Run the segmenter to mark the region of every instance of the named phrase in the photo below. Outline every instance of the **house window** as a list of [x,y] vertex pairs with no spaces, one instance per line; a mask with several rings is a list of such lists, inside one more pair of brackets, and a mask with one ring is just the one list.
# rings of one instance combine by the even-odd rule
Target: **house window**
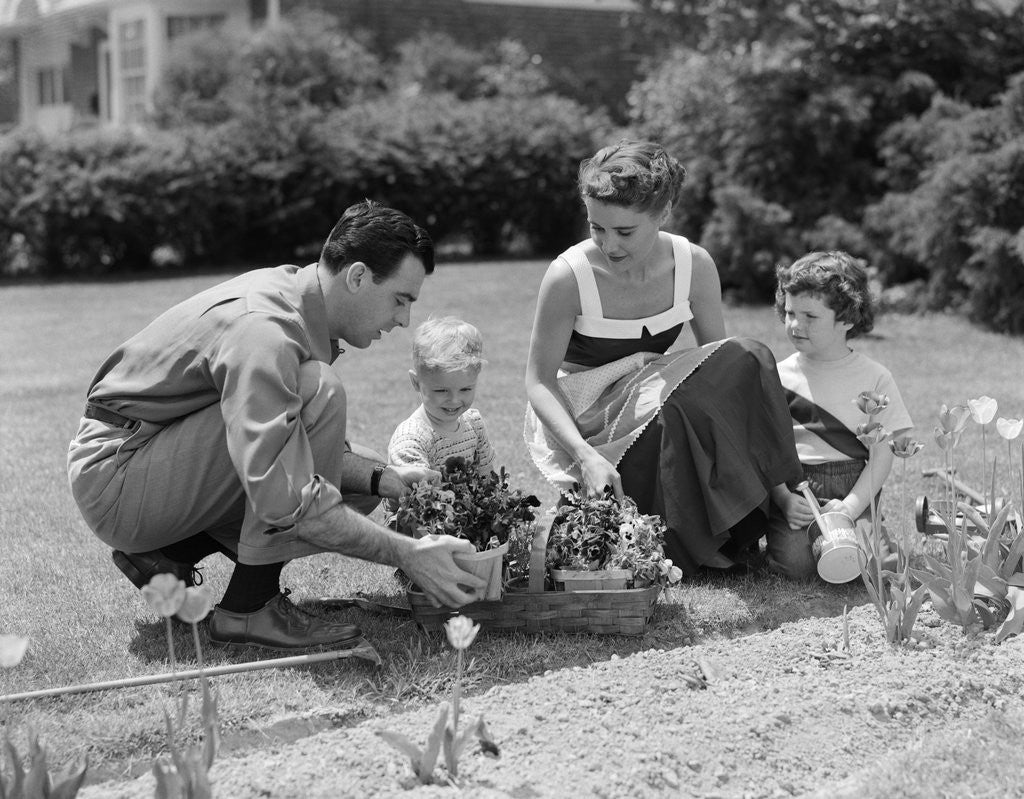
[[167,24],[167,40],[171,41],[180,36],[199,30],[217,28],[224,22],[225,17],[222,13],[213,15],[168,16],[166,20]]
[[52,66],[38,70],[38,102],[40,106],[50,106],[63,104],[65,95],[64,86],[64,70],[58,66]]
[[119,29],[120,69],[124,121],[128,123],[144,121],[146,113],[146,57],[145,20],[136,20],[121,24]]

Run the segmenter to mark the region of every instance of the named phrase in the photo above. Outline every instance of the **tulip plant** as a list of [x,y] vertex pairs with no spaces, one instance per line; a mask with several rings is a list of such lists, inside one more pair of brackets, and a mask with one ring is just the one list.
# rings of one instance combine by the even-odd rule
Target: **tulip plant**
[[437,758],[443,751],[445,766],[450,781],[458,777],[458,762],[471,737],[475,735],[486,753],[497,756],[498,748],[490,736],[482,715],[475,722],[461,732],[458,728],[461,705],[461,685],[464,651],[471,645],[481,627],[466,616],[459,615],[444,623],[448,641],[456,652],[456,672],[451,703],[451,717],[449,721],[449,703],[442,705],[436,722],[428,738],[426,747],[422,750],[405,735],[381,729],[376,733],[394,747],[408,756],[418,780],[423,784],[430,784],[434,779],[434,771]]
[[[884,568],[885,554],[877,494],[872,497],[870,506],[871,534],[860,536],[866,556],[861,565],[862,581],[878,613],[889,643],[901,644],[913,639],[913,628],[925,594],[924,586],[913,588],[902,534],[899,543],[894,543],[897,558],[895,570]],[[920,450],[922,445],[906,436],[894,439],[886,428],[871,418],[887,408],[890,400],[887,395],[872,391],[861,392],[854,401],[870,420],[857,428],[858,439],[869,449],[883,443],[887,444],[895,456],[904,461],[903,483],[906,483],[906,460]]]
[[[5,732],[4,747],[12,776],[8,783],[0,773],[0,799],[75,799],[85,779],[87,768],[87,761],[79,769],[70,768],[67,774],[55,777],[50,774],[47,762],[47,750],[32,730],[28,732],[28,755],[29,767],[27,772],[23,769],[21,758],[10,739],[10,729]],[[0,668],[13,668],[19,665],[27,650],[29,642],[28,638],[3,633],[0,637]]]
[[191,625],[200,673],[203,700],[201,714],[204,737],[202,749],[194,745],[182,753],[176,740],[185,720],[188,708],[188,693],[183,691],[176,723],[165,710],[165,718],[170,759],[160,758],[154,763],[153,770],[157,782],[156,799],[210,799],[213,795],[208,775],[220,743],[219,721],[216,698],[212,695],[206,676],[202,674],[203,662],[198,623],[207,616],[213,605],[213,596],[207,587],[189,586],[172,574],[167,573],[154,576],[142,590],[143,597],[154,611],[165,618],[171,670],[176,672],[176,665],[172,626],[172,616]]
[[[979,509],[965,502],[956,502],[956,487],[953,479],[955,450],[968,423],[972,420],[981,426],[984,476],[988,474],[985,427],[995,418],[998,405],[994,399],[984,396],[951,408],[942,405],[934,438],[944,453],[947,497],[945,512],[938,514],[946,532],[945,561],[924,554],[924,568],[912,570],[914,576],[926,585],[934,607],[941,617],[961,625],[966,632],[976,627],[989,628],[998,625],[995,638],[997,642],[1024,630],[1024,574],[1021,570],[1021,559],[1024,554],[1024,532],[1020,528],[1020,516],[1014,512],[1012,499],[998,509],[996,499],[996,466],[993,462],[991,482],[985,506]],[[1017,436],[1024,425],[1019,420],[999,418],[995,428],[1008,444],[1008,469],[1013,483],[1011,440]],[[975,528],[972,534],[968,529],[969,522]]]

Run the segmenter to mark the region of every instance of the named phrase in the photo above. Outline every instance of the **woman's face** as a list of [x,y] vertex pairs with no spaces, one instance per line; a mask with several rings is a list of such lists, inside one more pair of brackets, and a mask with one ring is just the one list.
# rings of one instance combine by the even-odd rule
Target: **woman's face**
[[659,239],[660,226],[668,213],[668,209],[656,212],[647,212],[608,203],[588,197],[583,199],[587,210],[591,238],[601,251],[613,268],[626,270],[633,266],[646,264],[651,258]]

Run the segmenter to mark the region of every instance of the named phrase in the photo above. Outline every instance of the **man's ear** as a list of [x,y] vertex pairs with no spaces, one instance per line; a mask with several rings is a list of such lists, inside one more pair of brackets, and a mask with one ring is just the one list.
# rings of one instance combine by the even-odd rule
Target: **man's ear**
[[364,262],[356,261],[347,267],[345,273],[345,283],[350,292],[357,293],[365,282],[367,280],[371,279],[371,274],[369,268]]
[[410,369],[408,372],[410,379],[412,385],[415,391],[419,392],[420,389],[420,385],[416,371],[414,369]]

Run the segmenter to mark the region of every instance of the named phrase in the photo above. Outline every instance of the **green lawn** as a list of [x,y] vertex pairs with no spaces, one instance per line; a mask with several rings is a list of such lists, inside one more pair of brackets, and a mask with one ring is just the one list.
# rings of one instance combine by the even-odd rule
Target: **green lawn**
[[[30,649],[21,667],[0,673],[0,694],[161,672],[168,669],[162,627],[78,516],[66,485],[65,453],[76,428],[91,374],[110,350],[169,305],[227,276],[222,274],[146,281],[0,287],[0,443],[0,525],[3,547],[0,569],[0,631],[31,636]],[[286,718],[307,717],[309,730],[388,712],[391,707],[429,699],[450,684],[451,653],[437,637],[423,634],[410,622],[348,609],[337,614],[360,624],[386,661],[382,669],[353,661],[298,670],[258,672],[216,679],[228,750],[254,745],[252,732]],[[943,463],[931,433],[939,406],[986,394],[1000,401],[999,416],[1024,416],[1024,342],[978,331],[954,316],[880,317],[876,333],[856,346],[893,370],[926,449],[910,463],[905,486],[898,462],[882,507],[913,548],[922,545],[912,530],[911,501],[920,494],[939,495],[939,483],[921,477],[921,469]],[[701,580],[669,592],[644,638],[569,636],[481,636],[467,674],[469,690],[650,647],[673,647],[711,635],[771,627],[793,617],[792,589],[776,579]],[[534,261],[439,266],[414,309],[413,325],[432,314],[459,314],[482,329],[488,362],[476,398],[500,457],[516,483],[551,502],[555,495],[529,463],[521,437],[524,402],[522,377],[536,292],[545,264]],[[145,771],[163,742],[162,707],[173,701],[177,688],[159,686],[0,705],[0,718],[21,740],[29,723],[50,743],[57,764],[85,751],[90,754],[92,780]],[[366,351],[348,351],[335,366],[345,379],[350,403],[350,438],[384,451],[392,429],[417,403],[407,377],[410,331],[400,329]],[[396,601],[402,596],[388,569],[331,554],[296,561],[285,568],[284,581],[299,602],[360,591]],[[772,309],[728,308],[728,332],[760,338],[782,357],[790,350]],[[965,482],[981,487],[981,431],[974,425],[966,432],[958,469]],[[843,604],[867,601],[859,587],[801,586],[820,600],[821,612],[840,614]],[[229,575],[227,560],[211,558],[205,576],[219,597]],[[1000,482],[1005,483],[1006,444],[991,429],[987,455],[998,455]],[[189,635],[180,634],[176,648],[185,668],[196,665]],[[214,665],[244,660],[245,655],[208,651]]]

